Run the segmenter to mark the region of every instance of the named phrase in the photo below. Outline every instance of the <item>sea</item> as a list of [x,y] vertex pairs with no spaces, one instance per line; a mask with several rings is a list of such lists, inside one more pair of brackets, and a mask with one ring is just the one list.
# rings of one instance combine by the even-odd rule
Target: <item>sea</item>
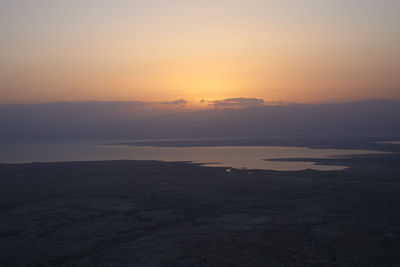
[[153,160],[169,162],[191,162],[210,167],[240,168],[267,170],[294,171],[307,169],[322,170],[328,171],[333,170],[343,170],[349,166],[327,165],[321,165],[311,161],[288,161],[284,159],[314,159],[336,157],[349,157],[353,155],[385,153],[380,151],[347,149],[326,149],[291,146],[215,146],[193,147],[169,147],[147,146],[138,146],[127,143],[123,144],[114,141],[109,143],[105,142],[79,142],[49,143],[6,143],[0,144],[0,163],[59,162],[80,161],[117,160]]

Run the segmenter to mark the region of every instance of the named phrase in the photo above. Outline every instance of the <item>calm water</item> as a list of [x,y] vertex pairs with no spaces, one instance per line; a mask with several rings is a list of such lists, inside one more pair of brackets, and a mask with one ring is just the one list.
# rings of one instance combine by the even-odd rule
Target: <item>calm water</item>
[[320,170],[338,170],[346,168],[346,166],[332,166],[316,165],[312,162],[287,162],[265,161],[262,159],[291,158],[321,158],[333,156],[347,156],[357,154],[381,153],[376,151],[358,150],[326,149],[313,149],[301,147],[255,146],[234,146],[212,147],[162,147],[115,145],[71,144],[1,144],[0,155],[0,163],[9,163],[46,162],[75,161],[108,160],[158,160],[170,162],[175,161],[189,161],[197,163],[201,163],[206,166],[210,166],[257,169],[284,170],[300,170],[309,168]]
[[378,143],[387,144],[391,144],[400,145],[400,141],[385,141],[383,142],[375,142]]

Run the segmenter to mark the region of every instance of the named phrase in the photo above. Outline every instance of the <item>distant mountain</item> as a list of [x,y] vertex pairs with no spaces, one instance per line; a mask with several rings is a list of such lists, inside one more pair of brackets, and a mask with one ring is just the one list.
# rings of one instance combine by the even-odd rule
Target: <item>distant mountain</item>
[[164,114],[164,110],[153,108],[143,108],[144,104],[140,102],[96,102],[60,103],[21,105],[0,105],[0,141],[75,140],[79,139],[156,138],[223,138],[227,137],[246,138],[281,137],[389,137],[400,136],[400,100],[370,100],[362,102],[317,104],[263,105],[241,109],[224,108],[203,110],[194,112],[182,111]]

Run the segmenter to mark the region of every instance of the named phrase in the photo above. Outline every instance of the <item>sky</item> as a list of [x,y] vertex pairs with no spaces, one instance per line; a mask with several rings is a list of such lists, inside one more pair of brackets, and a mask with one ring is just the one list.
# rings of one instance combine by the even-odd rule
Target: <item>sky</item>
[[254,98],[270,101],[313,103],[360,100],[377,98],[400,99],[400,0],[281,0],[277,1],[245,0],[129,0],[71,0],[67,1],[47,0],[0,0],[0,103],[36,103],[66,101],[141,101],[158,103],[183,99],[189,105],[204,105],[225,99]]

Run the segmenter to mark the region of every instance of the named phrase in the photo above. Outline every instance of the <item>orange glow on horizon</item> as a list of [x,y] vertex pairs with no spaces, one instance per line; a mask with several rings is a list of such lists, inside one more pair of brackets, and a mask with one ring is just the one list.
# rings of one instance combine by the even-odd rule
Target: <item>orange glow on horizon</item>
[[[303,1],[253,1],[249,3],[241,1],[173,1],[167,4],[161,0],[156,0],[151,4],[145,1],[106,2],[93,6],[86,2],[55,3],[47,0],[40,3],[0,3],[0,17],[7,22],[1,29],[0,61],[0,103],[22,103],[95,100],[104,101],[141,101],[152,102],[186,98],[194,108],[203,99],[221,99],[237,97],[260,98],[271,101],[311,103],[356,100],[375,98],[400,98],[400,54],[398,50],[400,35],[398,31],[400,6],[399,2],[373,4],[358,0],[349,3],[341,0],[330,2],[312,0],[313,4],[305,6]],[[17,17],[25,17],[26,21],[18,22]]]

